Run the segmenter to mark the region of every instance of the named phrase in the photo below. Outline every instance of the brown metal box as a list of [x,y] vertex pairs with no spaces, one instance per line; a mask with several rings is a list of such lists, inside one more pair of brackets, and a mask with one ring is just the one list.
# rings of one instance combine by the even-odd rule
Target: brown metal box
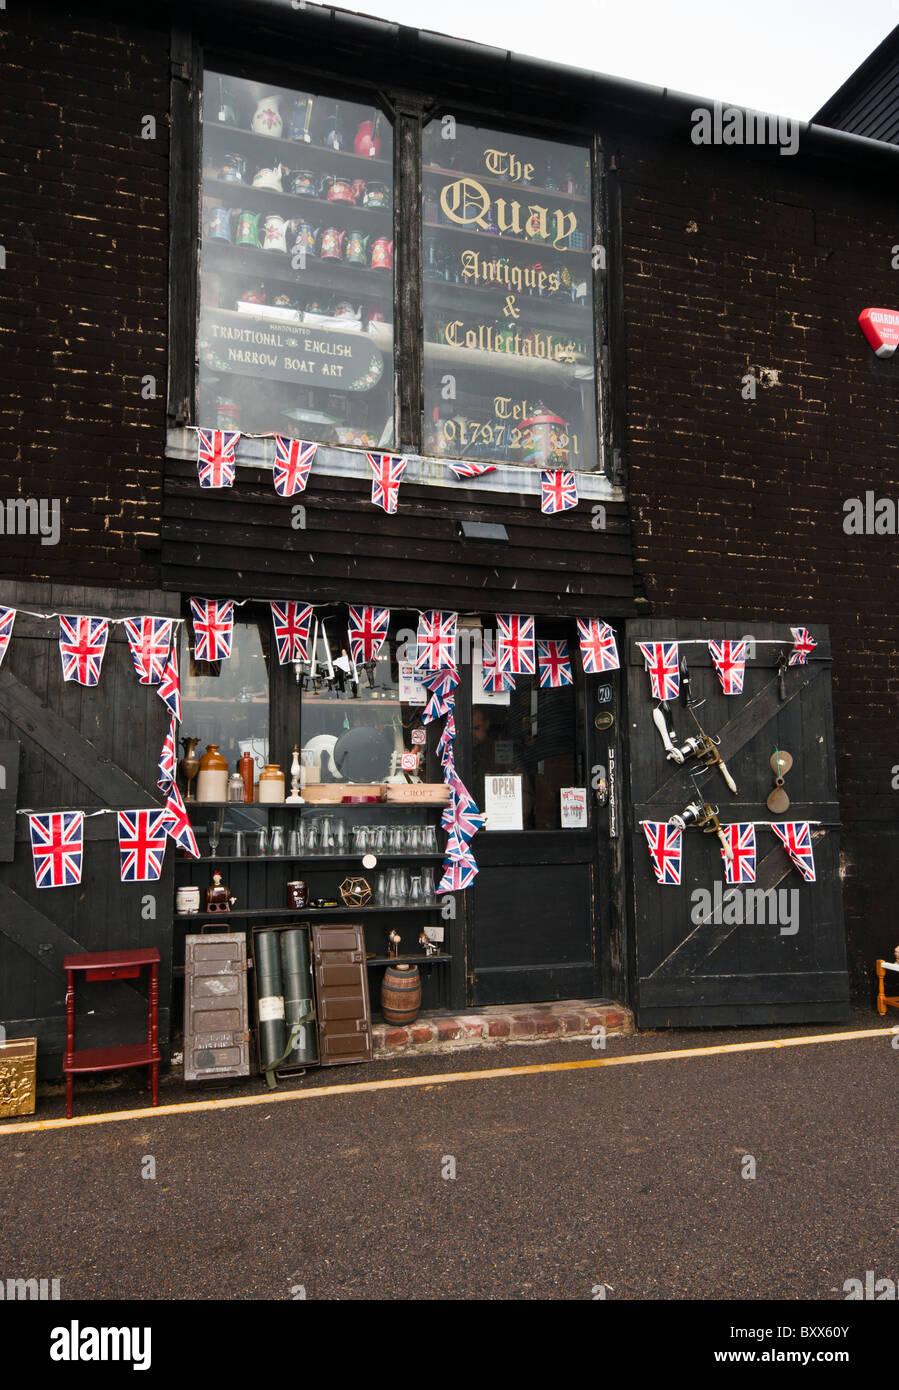
[[361,925],[342,923],[338,925],[312,925],[312,952],[317,1004],[317,1022],[320,1065],[327,1066],[372,1060],[371,1019],[368,990],[364,930]]
[[249,1076],[249,1064],[246,941],[242,932],[202,935],[187,935],[185,942],[184,1081]]

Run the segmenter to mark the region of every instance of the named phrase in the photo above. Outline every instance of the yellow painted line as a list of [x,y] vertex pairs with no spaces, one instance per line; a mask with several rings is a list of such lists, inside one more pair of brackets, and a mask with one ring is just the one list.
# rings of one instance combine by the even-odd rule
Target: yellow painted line
[[461,1082],[628,1065],[807,1045],[896,1035],[897,1029],[893,1027],[690,1048],[613,1057],[488,1069],[479,1071],[445,1073],[314,1087],[305,1090],[271,1091],[256,1095],[189,1102],[130,1110],[7,1125],[0,1122],[0,1135],[56,1130],[137,1119],[145,1121],[164,1115],[204,1112],[315,1099],[320,1097],[449,1084]]

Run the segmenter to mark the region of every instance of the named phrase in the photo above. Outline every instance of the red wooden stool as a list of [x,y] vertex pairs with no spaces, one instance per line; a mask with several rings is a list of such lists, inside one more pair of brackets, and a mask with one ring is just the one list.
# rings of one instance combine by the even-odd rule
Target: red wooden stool
[[887,1005],[899,1008],[899,996],[886,996],[884,984],[887,968],[893,972],[899,970],[899,965],[887,963],[882,959],[876,959],[876,970],[878,981],[877,1010],[880,1015],[885,1015]]
[[[73,1112],[74,1075],[115,1070],[145,1065],[149,1067],[152,1105],[158,1106],[158,1071],[161,1058],[158,1041],[158,970],[161,954],[154,948],[90,953],[66,956],[63,963],[67,981],[66,998],[66,1048],[63,1065],[66,1082],[66,1116],[71,1119]],[[75,977],[79,971],[85,981],[119,980],[138,977],[144,965],[150,966],[147,1037],[146,1042],[89,1049],[74,1050],[75,1016]]]

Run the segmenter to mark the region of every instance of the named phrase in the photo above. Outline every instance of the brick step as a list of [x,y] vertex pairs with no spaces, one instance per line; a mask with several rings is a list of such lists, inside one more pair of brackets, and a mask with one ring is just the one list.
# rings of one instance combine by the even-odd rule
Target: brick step
[[634,1032],[633,1014],[621,1003],[577,1000],[542,1004],[499,1006],[451,1014],[434,1012],[422,1014],[408,1027],[382,1022],[372,1026],[375,1057],[392,1056],[404,1051],[429,1052],[524,1041],[542,1041],[553,1037],[591,1038],[603,1027],[607,1035]]

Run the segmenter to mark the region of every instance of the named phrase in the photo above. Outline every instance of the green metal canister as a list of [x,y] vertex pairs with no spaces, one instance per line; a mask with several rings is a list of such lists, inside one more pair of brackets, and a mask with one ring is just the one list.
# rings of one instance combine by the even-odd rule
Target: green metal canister
[[[312,994],[308,932],[301,928],[281,933],[281,958],[284,984],[285,1026],[288,1038],[292,1025],[312,1012]],[[310,1021],[302,1024],[295,1048],[291,1052],[285,1062],[287,1066],[303,1065],[315,1061],[317,1056],[314,1024]]]
[[285,1050],[287,1039],[285,1023],[285,1005],[281,966],[279,932],[265,931],[256,934],[254,943],[258,1005],[258,1029],[260,1064],[263,1071],[278,1063]]

